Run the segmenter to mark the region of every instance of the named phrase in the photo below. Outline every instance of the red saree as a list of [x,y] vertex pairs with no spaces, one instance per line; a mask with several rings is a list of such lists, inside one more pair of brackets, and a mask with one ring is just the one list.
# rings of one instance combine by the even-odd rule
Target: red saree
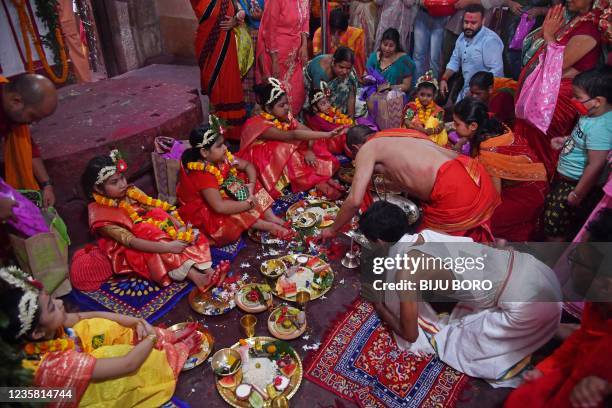
[[[211,263],[210,247],[206,238],[201,234],[195,243],[189,246],[181,254],[167,253],[153,253],[141,252],[125,246],[113,239],[101,236],[98,239],[98,244],[102,251],[106,253],[111,261],[114,273],[119,274],[135,273],[143,278],[154,281],[162,286],[168,286],[172,280],[168,273],[194,264],[209,267]],[[134,224],[125,211],[117,207],[108,207],[92,202],[88,207],[90,231],[94,233],[101,228],[107,226],[119,226],[132,233],[135,237],[150,241],[169,242],[173,240],[165,232],[151,224],[145,222]],[[159,220],[167,219],[167,213],[156,208],[147,212],[147,216]]]
[[542,163],[538,163],[535,155],[525,139],[509,131],[502,135],[485,140],[481,143],[478,159],[484,166],[490,175],[501,179],[515,182],[509,185],[503,185],[501,192],[501,204],[495,209],[491,221],[493,235],[498,238],[503,238],[509,241],[518,242],[526,241],[531,239],[536,229],[538,219],[542,210],[547,189],[546,172]]
[[[192,7],[199,22],[196,35],[195,46],[200,72],[202,94],[209,96],[213,113],[226,121],[229,125],[240,126],[245,122],[246,113],[242,85],[238,61],[236,42],[233,30],[225,31],[220,28],[220,24],[226,16],[233,17],[236,13],[232,0],[191,0]],[[240,135],[230,130],[227,137],[237,139]]]
[[493,242],[493,236],[491,229],[491,218],[495,209],[500,203],[499,196],[483,165],[474,159],[461,155],[456,158],[445,163],[440,167],[431,193],[429,202],[423,205],[423,219],[420,229],[432,229],[446,233],[450,235],[471,237],[475,242]]
[[[549,179],[554,176],[558,159],[559,151],[553,150],[550,143],[552,138],[570,135],[578,119],[578,115],[571,102],[573,94],[572,79],[564,78],[561,82],[557,102],[550,125],[546,134],[522,119],[517,119],[514,126],[514,133],[524,136],[534,151],[538,158],[545,166]],[[590,12],[585,15],[576,17],[559,29],[556,35],[557,44],[565,46],[574,35],[588,35],[596,39],[597,43],[596,47],[574,64],[573,68],[583,72],[594,68],[598,61],[601,39],[594,22],[595,17],[594,12]],[[540,47],[522,70],[519,78],[517,100],[525,80],[538,64],[540,55],[546,50],[546,45]]]
[[[268,129],[274,125],[258,115],[249,119],[243,127],[240,148],[237,156],[254,164],[258,171],[259,180],[268,193],[275,199],[280,197],[283,187],[290,183],[293,192],[307,191],[319,183],[327,181],[337,169],[338,163],[323,144],[315,144],[312,149],[318,159],[316,167],[308,166],[304,160],[304,155],[307,149],[307,142],[286,142],[260,139],[260,136]],[[293,129],[298,125],[295,121]]]
[[[313,115],[305,112],[304,116],[308,127],[313,130],[326,132],[335,130],[340,125],[329,122],[317,115]],[[346,143],[346,132],[330,139],[324,139],[315,141],[315,144],[324,144],[329,152],[335,154],[344,154]]]
[[[178,210],[182,219],[186,222],[190,223],[206,234],[211,239],[211,243],[216,246],[222,246],[237,241],[241,234],[253,225],[273,203],[272,198],[258,183],[254,197],[255,207],[248,211],[230,215],[226,215],[215,212],[208,204],[202,195],[201,191],[208,188],[220,188],[216,179],[211,173],[200,171],[186,171],[181,167],[177,191],[177,195],[180,205]],[[235,201],[230,198],[224,197],[224,200]]]

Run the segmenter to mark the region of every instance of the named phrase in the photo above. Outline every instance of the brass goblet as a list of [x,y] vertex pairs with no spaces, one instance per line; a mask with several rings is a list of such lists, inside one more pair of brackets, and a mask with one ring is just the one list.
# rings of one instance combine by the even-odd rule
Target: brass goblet
[[295,301],[299,309],[303,311],[305,310],[306,305],[310,300],[311,296],[309,291],[307,290],[300,290],[296,295],[296,301]]
[[289,408],[289,404],[288,399],[283,395],[281,395],[274,398],[271,403],[272,408]]
[[255,333],[255,327],[257,322],[257,318],[253,315],[252,314],[248,314],[243,316],[242,316],[240,320],[240,324],[247,338],[249,338],[254,337]]

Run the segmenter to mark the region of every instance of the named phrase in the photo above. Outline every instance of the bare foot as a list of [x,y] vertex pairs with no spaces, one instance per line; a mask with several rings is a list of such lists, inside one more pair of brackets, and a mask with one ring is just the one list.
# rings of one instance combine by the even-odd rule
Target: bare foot
[[215,284],[218,277],[218,273],[210,268],[203,273],[199,271],[195,268],[191,268],[187,275],[187,276],[200,290],[204,292],[208,290],[211,286]]
[[270,231],[274,236],[283,240],[289,240],[295,237],[296,233],[292,230],[276,224],[272,224],[271,223],[272,227]]
[[330,179],[326,182],[330,185],[335,189],[339,191],[344,192],[346,191],[346,188],[341,184],[337,182],[333,179]]
[[316,189],[324,194],[327,198],[331,200],[335,200],[339,199],[342,195],[340,191],[336,189],[331,185],[327,182],[323,182],[316,185]]
[[201,350],[202,340],[200,333],[196,331],[194,331],[186,338],[181,342],[186,345],[189,351],[189,355],[192,355],[197,353]]
[[264,219],[269,222],[280,225],[284,225],[285,221],[281,218],[275,215],[273,211],[269,208],[264,214]]
[[176,343],[181,341],[191,335],[196,329],[199,323],[195,322],[189,322],[184,328],[174,332],[174,338],[173,343]]

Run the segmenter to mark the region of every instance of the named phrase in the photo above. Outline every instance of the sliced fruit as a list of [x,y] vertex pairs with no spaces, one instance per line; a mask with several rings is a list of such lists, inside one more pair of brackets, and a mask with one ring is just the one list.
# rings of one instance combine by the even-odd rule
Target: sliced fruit
[[220,377],[218,381],[219,385],[220,385],[225,388],[232,388],[237,385],[236,384],[236,380],[234,375],[229,376],[221,377]]
[[253,390],[250,395],[248,400],[252,408],[263,408],[264,404],[264,400],[262,396],[257,391]]
[[284,367],[280,368],[280,371],[287,377],[291,377],[295,372],[298,364],[292,363],[290,364],[289,364]]

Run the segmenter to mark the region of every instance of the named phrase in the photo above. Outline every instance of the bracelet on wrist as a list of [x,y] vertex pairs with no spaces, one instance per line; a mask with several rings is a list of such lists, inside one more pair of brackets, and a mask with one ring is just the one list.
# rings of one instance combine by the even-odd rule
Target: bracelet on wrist
[[48,180],[41,182],[39,182],[39,185],[41,189],[45,189],[44,188],[49,186],[53,186],[51,179],[48,179]]

